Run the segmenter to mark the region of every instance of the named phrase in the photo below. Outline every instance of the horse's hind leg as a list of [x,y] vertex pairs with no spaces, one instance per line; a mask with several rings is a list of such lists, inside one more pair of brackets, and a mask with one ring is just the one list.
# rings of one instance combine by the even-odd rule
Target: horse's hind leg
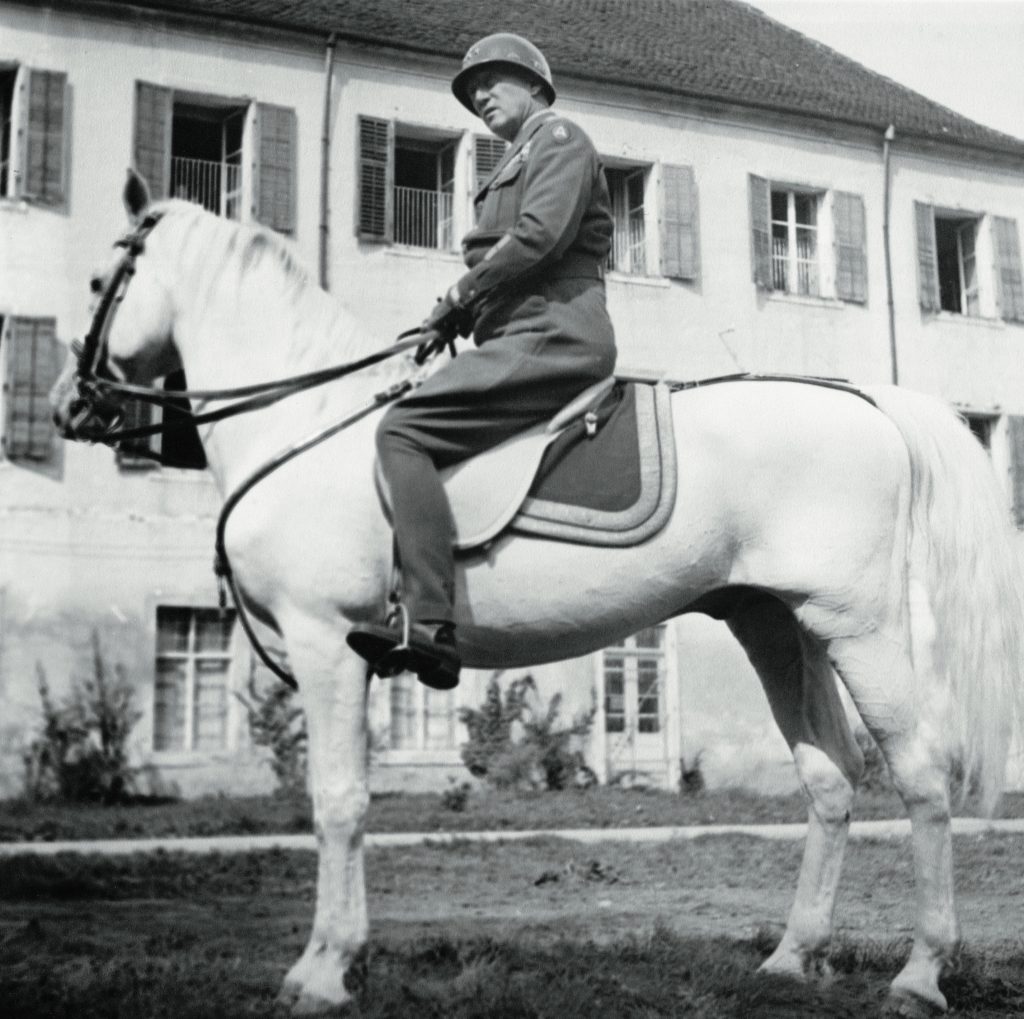
[[304,953],[285,977],[280,998],[297,1015],[336,1013],[352,1003],[353,993],[365,977],[368,926],[363,867],[363,832],[369,801],[367,767],[366,664],[347,648],[339,622],[323,622],[305,617],[287,622],[279,618],[288,648],[289,659],[300,686],[308,731],[308,756],[318,857],[316,904],[312,932]]
[[[915,661],[911,663],[906,640],[899,641],[881,631],[831,643],[830,654],[862,717],[885,757],[894,783],[909,816],[915,868],[916,922],[914,942],[908,961],[891,985],[890,1003],[900,1015],[926,1015],[947,1010],[947,1002],[938,985],[939,978],[955,957],[960,941],[954,906],[949,780],[950,776],[950,752],[944,741],[945,727],[938,714],[941,687],[934,683],[932,700],[922,696],[918,687],[932,672],[926,646],[915,643]],[[934,720],[926,713],[935,708]]]
[[827,970],[825,958],[831,938],[833,911],[848,832],[854,790],[863,769],[863,756],[852,735],[837,692],[834,674],[821,645],[801,630],[790,609],[767,594],[744,601],[726,621],[760,676],[775,718],[794,755],[798,777],[808,802],[808,833],[794,902],[781,943],[761,967],[767,972],[802,977]]

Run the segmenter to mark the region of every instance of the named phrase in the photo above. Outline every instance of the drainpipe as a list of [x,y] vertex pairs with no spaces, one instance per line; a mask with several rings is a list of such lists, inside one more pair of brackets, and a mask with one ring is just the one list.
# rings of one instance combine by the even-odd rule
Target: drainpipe
[[327,40],[325,56],[325,83],[321,149],[319,248],[319,285],[325,290],[329,290],[328,258],[329,220],[330,137],[332,106],[331,102],[332,96],[334,52],[336,41],[336,33],[331,33]]
[[895,127],[891,123],[884,133],[883,148],[884,176],[883,227],[884,256],[886,280],[889,337],[891,364],[891,380],[893,385],[898,385],[898,369],[891,256],[890,241],[891,161],[891,144],[895,137]]

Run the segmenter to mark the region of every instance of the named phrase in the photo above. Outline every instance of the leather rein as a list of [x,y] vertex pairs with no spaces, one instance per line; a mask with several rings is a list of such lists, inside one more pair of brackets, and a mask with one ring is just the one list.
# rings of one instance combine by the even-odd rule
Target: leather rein
[[[224,389],[166,391],[117,381],[109,376],[107,365],[107,341],[112,322],[134,274],[136,261],[144,252],[146,239],[164,215],[158,212],[146,215],[135,231],[115,243],[126,249],[98,303],[88,334],[81,344],[71,344],[78,358],[74,379],[80,414],[87,415],[109,397],[162,406],[184,399],[207,401],[230,400],[227,406],[206,412],[181,411],[176,420],[129,428],[117,427],[123,417],[94,435],[75,435],[73,426],[69,437],[113,445],[120,441],[159,434],[173,428],[197,426],[266,407],[282,399],[365,369],[422,344],[424,336],[418,327],[401,333],[394,345],[358,360],[278,380]],[[225,612],[227,602],[224,584],[230,590],[238,618],[252,646],[266,666],[293,689],[299,688],[294,676],[270,655],[255,633],[230,566],[225,546],[225,530],[230,513],[252,488],[284,464],[410,391],[416,384],[408,378],[374,395],[371,400],[339,421],[317,431],[274,455],[233,490],[223,502],[216,528],[214,572],[218,578],[220,609]]]

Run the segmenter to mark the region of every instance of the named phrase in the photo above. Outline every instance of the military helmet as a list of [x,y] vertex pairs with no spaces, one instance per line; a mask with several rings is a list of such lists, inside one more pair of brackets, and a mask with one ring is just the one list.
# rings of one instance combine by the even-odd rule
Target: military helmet
[[509,33],[496,33],[483,38],[469,48],[463,60],[461,69],[452,82],[452,90],[457,99],[471,112],[476,113],[468,89],[469,78],[476,69],[488,65],[502,65],[524,72],[541,86],[544,95],[549,105],[553,103],[556,95],[548,62],[538,48],[523,37]]

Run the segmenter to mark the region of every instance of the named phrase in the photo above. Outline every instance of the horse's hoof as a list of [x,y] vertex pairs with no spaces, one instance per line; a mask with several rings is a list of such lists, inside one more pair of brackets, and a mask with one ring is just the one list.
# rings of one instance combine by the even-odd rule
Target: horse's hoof
[[882,1016],[886,1019],[934,1019],[947,1013],[947,1008],[943,1005],[925,999],[917,995],[901,991],[890,991],[882,1010]]

